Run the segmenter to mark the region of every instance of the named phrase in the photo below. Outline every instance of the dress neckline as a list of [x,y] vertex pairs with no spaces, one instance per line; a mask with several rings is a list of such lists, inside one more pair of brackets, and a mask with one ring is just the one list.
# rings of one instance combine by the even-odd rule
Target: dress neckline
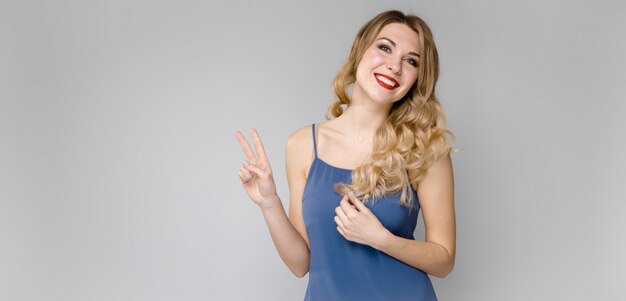
[[337,167],[330,164],[326,162],[320,158],[316,156],[315,158],[322,163],[329,167],[339,170],[348,172],[352,172],[353,170],[354,169],[349,169]]

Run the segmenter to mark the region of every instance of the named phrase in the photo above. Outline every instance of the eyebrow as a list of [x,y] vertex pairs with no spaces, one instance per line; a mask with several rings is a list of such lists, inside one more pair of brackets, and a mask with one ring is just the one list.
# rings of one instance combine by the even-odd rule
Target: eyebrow
[[[383,39],[388,41],[395,47],[396,47],[396,43],[392,40],[388,38],[384,37],[382,37],[377,40]],[[420,55],[414,52],[410,52],[407,54],[417,56],[419,58],[421,58]]]

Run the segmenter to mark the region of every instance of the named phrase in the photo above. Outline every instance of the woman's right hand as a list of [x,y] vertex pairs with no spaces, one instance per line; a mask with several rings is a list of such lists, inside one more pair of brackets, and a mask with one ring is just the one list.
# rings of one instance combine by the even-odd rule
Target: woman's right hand
[[241,132],[236,131],[235,135],[239,142],[250,165],[248,167],[245,162],[241,164],[239,176],[243,186],[247,193],[254,203],[263,208],[268,208],[273,206],[272,202],[276,202],[280,200],[276,197],[276,188],[272,171],[261,140],[255,128],[250,130],[257,154],[256,156]]

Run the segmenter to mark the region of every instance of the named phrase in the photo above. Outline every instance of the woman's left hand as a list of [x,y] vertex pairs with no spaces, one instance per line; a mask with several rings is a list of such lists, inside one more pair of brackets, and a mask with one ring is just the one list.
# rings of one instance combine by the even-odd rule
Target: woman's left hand
[[[333,218],[337,225],[338,232],[345,238],[350,241],[371,246],[375,248],[381,244],[390,232],[386,229],[374,214],[354,195],[348,194],[340,201],[340,206],[335,208],[336,216]],[[353,205],[348,202],[351,201]]]

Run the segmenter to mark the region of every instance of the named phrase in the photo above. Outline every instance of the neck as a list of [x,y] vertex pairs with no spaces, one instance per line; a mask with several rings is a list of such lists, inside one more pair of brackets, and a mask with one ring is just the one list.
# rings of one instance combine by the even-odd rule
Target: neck
[[357,87],[352,94],[351,103],[345,110],[342,115],[337,118],[337,121],[345,131],[346,136],[358,143],[372,142],[375,133],[384,122],[388,116],[392,104],[380,104],[366,98]]

